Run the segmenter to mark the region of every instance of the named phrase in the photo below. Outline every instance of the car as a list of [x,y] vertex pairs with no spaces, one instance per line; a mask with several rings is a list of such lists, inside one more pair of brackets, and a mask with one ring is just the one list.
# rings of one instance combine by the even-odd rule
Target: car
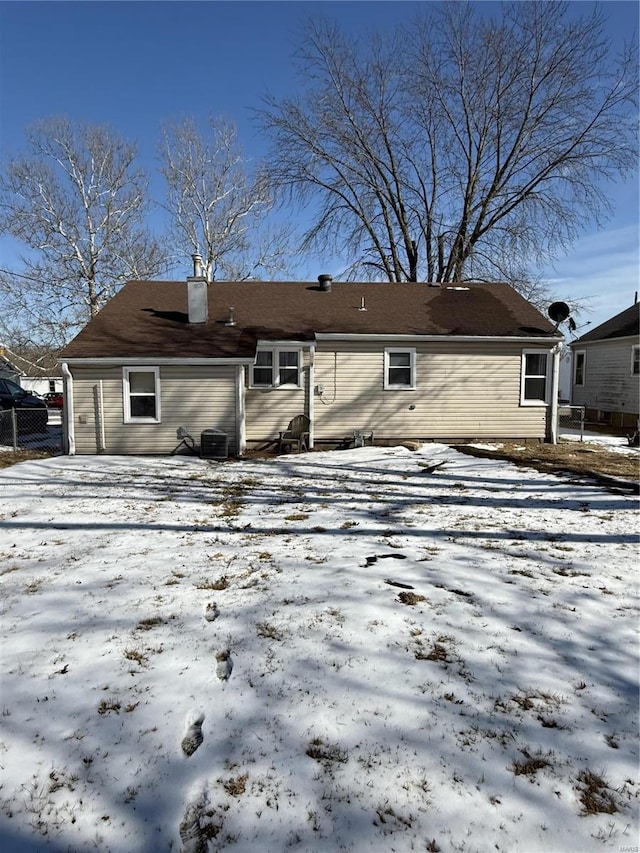
[[[16,410],[18,429],[20,434],[39,433],[46,432],[48,420],[47,404],[43,399],[32,393],[23,389],[13,381],[0,378],[0,410]],[[5,422],[2,427],[7,427]]]
[[64,404],[64,398],[62,392],[51,392],[44,395],[44,399],[48,407],[54,409],[62,409]]

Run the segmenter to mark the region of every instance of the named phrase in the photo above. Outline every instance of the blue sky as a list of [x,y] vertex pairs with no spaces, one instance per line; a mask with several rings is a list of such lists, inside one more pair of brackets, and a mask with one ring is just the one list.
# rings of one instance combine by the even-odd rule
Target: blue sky
[[[389,26],[412,17],[416,2],[300,2],[152,2],[0,2],[0,143],[3,157],[20,147],[24,126],[46,116],[63,113],[74,119],[111,123],[122,135],[137,142],[145,167],[153,170],[156,144],[162,122],[188,114],[203,119],[211,113],[224,115],[236,123],[244,153],[258,157],[266,150],[251,115],[267,89],[277,96],[291,93],[295,84],[292,57],[296,36],[308,16],[320,14],[336,18],[343,27],[356,32]],[[583,235],[553,267],[543,271],[559,299],[588,299],[589,312],[580,314],[577,322],[594,326],[630,305],[639,286],[638,181],[636,176],[629,182],[608,187],[615,213],[604,229]],[[637,2],[604,2],[610,36],[618,46],[639,30]],[[299,269],[300,277],[316,277],[318,260]],[[2,266],[11,263],[11,248],[2,242]],[[321,271],[334,272],[332,261],[326,258]],[[592,3],[575,1],[576,10],[590,8]]]

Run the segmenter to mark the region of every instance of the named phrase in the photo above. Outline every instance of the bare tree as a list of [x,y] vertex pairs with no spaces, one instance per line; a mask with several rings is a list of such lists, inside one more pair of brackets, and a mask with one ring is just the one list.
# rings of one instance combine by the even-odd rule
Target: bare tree
[[273,181],[299,202],[316,204],[316,215],[304,245],[332,245],[352,260],[349,275],[370,275],[390,281],[450,281],[465,278],[505,279],[528,286],[526,267],[531,261],[549,257],[586,225],[607,215],[606,181],[634,170],[637,159],[636,119],[637,51],[634,45],[616,60],[603,33],[603,18],[597,10],[585,17],[563,2],[529,2],[506,5],[497,20],[480,4],[430,4],[410,29],[358,43],[327,23],[310,23],[298,55],[303,74],[302,95],[281,101],[268,96],[260,119],[273,140]]
[[238,143],[235,126],[221,118],[211,116],[205,134],[191,117],[165,127],[160,148],[161,171],[166,181],[166,209],[170,215],[170,230],[173,248],[181,252],[181,258],[193,253],[201,254],[207,278],[212,281],[218,275],[234,280],[255,277],[282,267],[287,251],[286,229],[265,228],[265,217],[273,210],[273,199],[266,173],[260,168],[252,175]]
[[147,202],[147,179],[135,164],[136,150],[106,126],[73,123],[66,118],[50,118],[27,130],[27,155],[9,160],[0,185],[0,227],[31,250],[22,259],[22,270],[3,271],[0,278],[3,299],[32,329],[49,318],[64,336],[95,314],[127,279],[155,276],[166,267],[165,256],[158,243],[142,228]]

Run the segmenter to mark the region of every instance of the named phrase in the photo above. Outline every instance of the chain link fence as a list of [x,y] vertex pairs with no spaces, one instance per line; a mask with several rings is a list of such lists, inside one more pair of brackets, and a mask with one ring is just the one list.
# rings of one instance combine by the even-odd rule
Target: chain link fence
[[558,422],[559,432],[568,431],[579,434],[582,441],[584,435],[585,413],[585,406],[580,406],[560,405],[558,411]]
[[63,449],[62,424],[61,412],[42,409],[14,408],[0,411],[0,450],[27,450],[46,451],[54,453],[61,453]]

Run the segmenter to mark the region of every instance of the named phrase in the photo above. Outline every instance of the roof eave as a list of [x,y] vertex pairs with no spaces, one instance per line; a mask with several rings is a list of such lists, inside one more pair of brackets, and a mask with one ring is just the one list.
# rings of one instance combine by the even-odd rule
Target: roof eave
[[316,340],[376,341],[391,341],[456,342],[518,342],[522,343],[541,342],[558,343],[564,340],[563,336],[542,334],[538,336],[486,336],[480,335],[428,334],[371,334],[349,333],[316,333]]
[[134,364],[147,365],[168,365],[175,364],[196,366],[201,365],[251,365],[254,361],[254,357],[209,357],[165,357],[132,355],[127,357],[98,356],[61,358],[58,363],[65,363],[72,366],[90,366],[94,364],[105,366],[121,366]]

